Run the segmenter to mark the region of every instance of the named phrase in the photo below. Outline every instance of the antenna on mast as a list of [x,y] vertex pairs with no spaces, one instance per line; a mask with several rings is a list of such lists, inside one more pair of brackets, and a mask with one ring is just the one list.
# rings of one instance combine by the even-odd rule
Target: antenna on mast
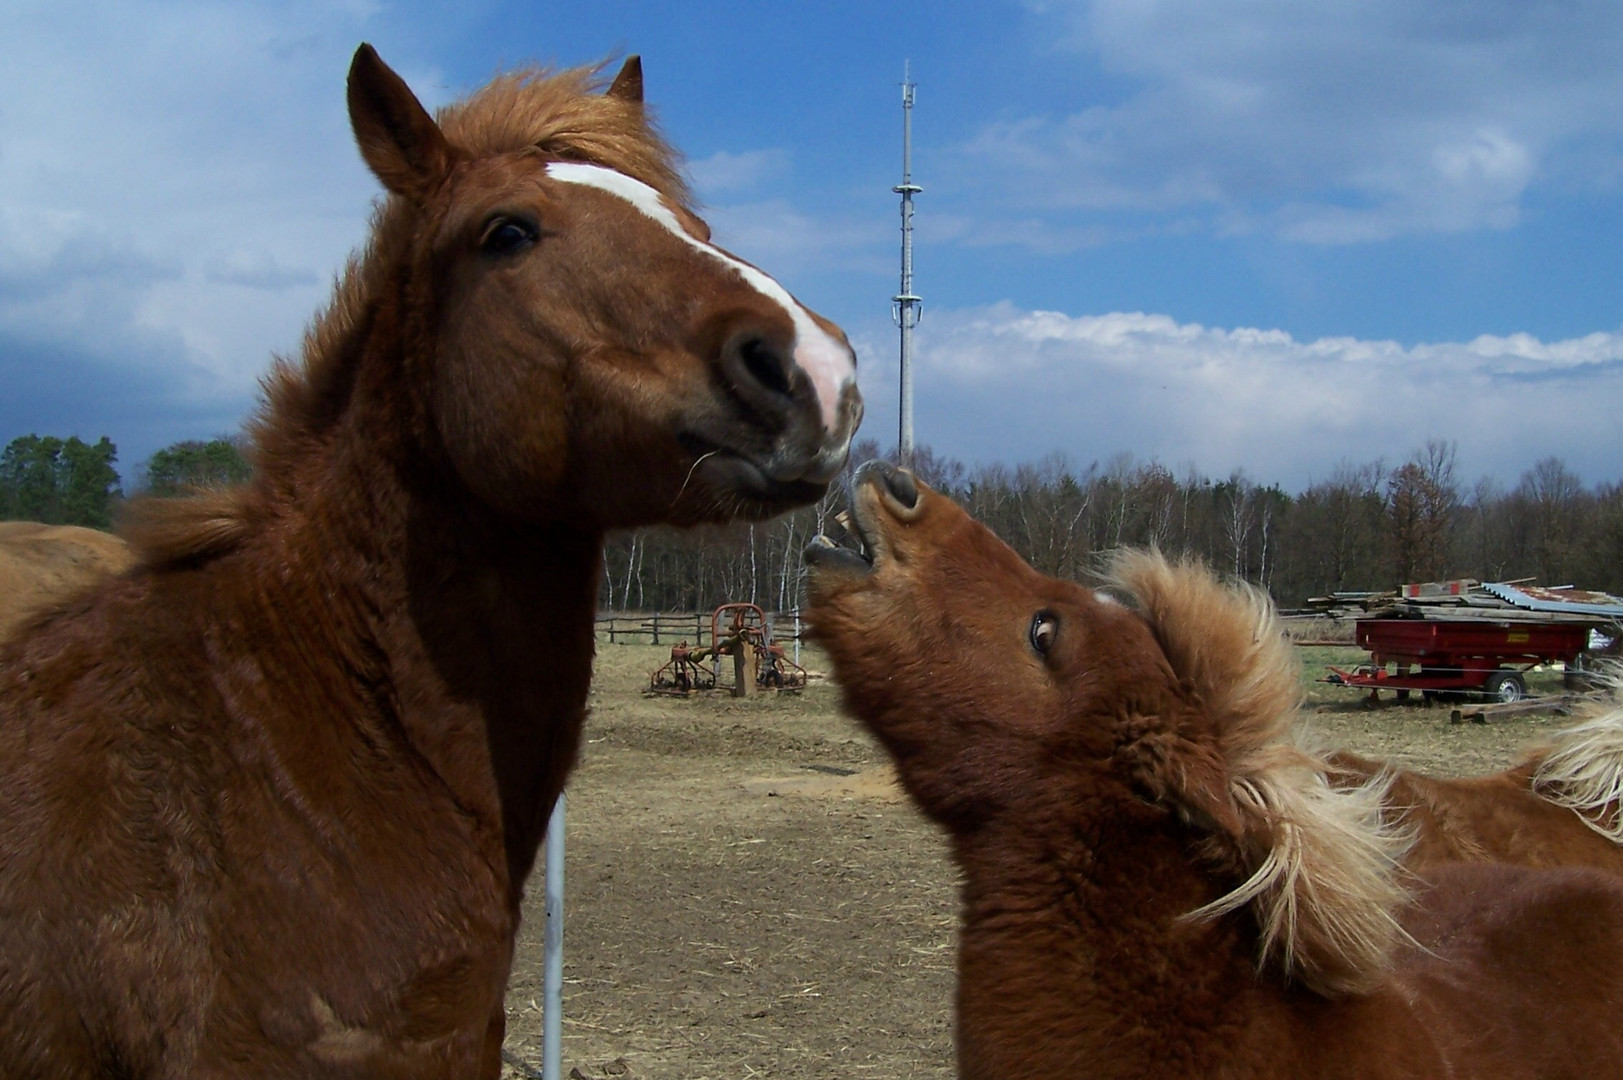
[[892,189],[901,196],[901,276],[899,293],[893,297],[893,319],[900,329],[900,386],[898,452],[903,465],[911,464],[914,447],[913,424],[912,331],[921,317],[922,298],[913,292],[912,270],[913,196],[924,189],[911,180],[911,119],[915,87],[910,78],[910,62],[904,62],[904,81],[902,85],[903,128],[903,174],[901,183]]

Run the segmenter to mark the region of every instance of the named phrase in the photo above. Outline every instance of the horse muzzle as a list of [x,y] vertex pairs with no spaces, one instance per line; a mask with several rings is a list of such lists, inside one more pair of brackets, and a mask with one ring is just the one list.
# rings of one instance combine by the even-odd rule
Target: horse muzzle
[[858,471],[853,483],[851,510],[836,517],[858,544],[857,548],[842,546],[825,535],[815,536],[803,553],[803,562],[814,570],[867,576],[894,554],[890,536],[892,530],[915,521],[923,512],[924,492],[911,472],[877,460],[864,464]]

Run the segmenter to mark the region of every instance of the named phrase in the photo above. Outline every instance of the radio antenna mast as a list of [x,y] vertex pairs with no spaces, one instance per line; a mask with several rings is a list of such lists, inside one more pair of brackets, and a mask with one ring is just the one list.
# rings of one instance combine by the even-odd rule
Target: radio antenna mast
[[911,464],[914,449],[913,410],[912,333],[921,316],[922,298],[913,292],[912,268],[913,196],[924,190],[911,179],[911,119],[915,87],[910,78],[910,63],[904,63],[904,81],[902,85],[903,127],[903,181],[892,190],[900,195],[901,232],[902,236],[900,291],[893,299],[893,318],[900,331],[900,383],[898,452],[903,465]]

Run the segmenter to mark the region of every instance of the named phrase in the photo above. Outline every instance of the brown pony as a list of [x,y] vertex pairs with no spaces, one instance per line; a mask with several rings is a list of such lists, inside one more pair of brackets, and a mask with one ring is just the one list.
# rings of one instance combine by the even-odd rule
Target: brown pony
[[841,468],[861,409],[846,339],[759,271],[710,245],[665,148],[644,116],[640,65],[631,59],[604,94],[591,71],[504,76],[434,119],[367,45],[349,70],[349,113],[362,156],[390,193],[296,364],[278,363],[253,430],[255,479],[242,489],[147,507],[129,527],[141,565],[25,627],[0,655],[0,1069],[6,1077],[493,1076],[499,1072],[503,997],[523,891],[550,809],[576,756],[593,653],[593,608],[605,529],[766,516],[818,497]]
[[1489,776],[1451,779],[1431,777],[1343,751],[1327,755],[1333,783],[1361,785],[1382,774],[1389,778],[1386,802],[1416,839],[1405,863],[1419,873],[1446,862],[1501,862],[1534,867],[1589,866],[1623,877],[1623,820],[1618,803],[1623,794],[1623,709],[1614,686],[1613,699],[1583,721],[1557,732],[1548,745],[1534,750],[1509,770]]
[[1206,570],[1143,553],[1121,555],[1110,578],[1123,600],[1038,574],[955,504],[885,465],[859,474],[852,512],[868,558],[820,542],[808,551],[812,619],[851,709],[894,754],[903,783],[920,808],[946,828],[963,876],[957,1034],[960,1075],[970,1080],[1016,1077],[1510,1078],[1623,1076],[1623,883],[1589,870],[1464,866],[1442,869],[1412,897],[1402,885],[1403,834],[1382,821],[1382,784],[1334,788],[1322,762],[1292,741],[1299,693],[1297,662],[1265,598],[1244,587],[1222,587]]

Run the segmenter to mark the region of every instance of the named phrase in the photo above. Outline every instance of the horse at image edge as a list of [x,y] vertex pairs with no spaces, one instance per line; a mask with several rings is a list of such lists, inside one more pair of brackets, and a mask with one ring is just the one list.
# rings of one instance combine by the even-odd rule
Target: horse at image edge
[[643,106],[641,65],[632,57],[605,92],[590,70],[505,75],[434,118],[367,45],[348,73],[349,117],[363,157],[390,194],[304,343],[302,363],[277,362],[251,429],[254,478],[241,488],[137,506],[125,528],[139,565],[20,626],[0,655],[0,1071],[8,1077],[497,1076],[504,1025],[503,998],[524,887],[554,802],[577,755],[594,645],[593,614],[607,529],[763,518],[819,498],[842,467],[862,409],[846,337],[758,270],[714,246]]

